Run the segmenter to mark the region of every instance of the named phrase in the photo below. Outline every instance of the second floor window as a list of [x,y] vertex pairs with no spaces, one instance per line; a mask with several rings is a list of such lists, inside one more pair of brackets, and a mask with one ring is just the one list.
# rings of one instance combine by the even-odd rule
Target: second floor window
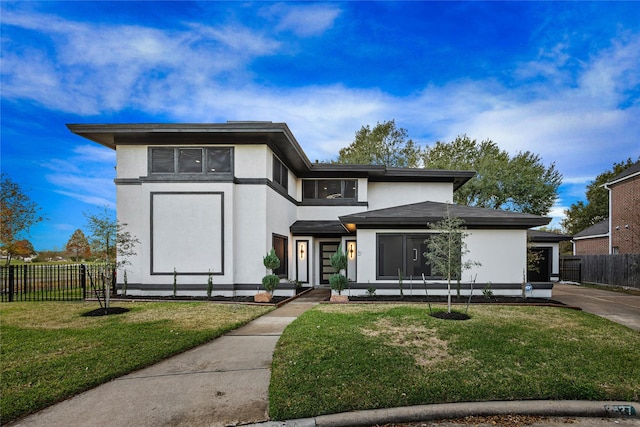
[[273,156],[273,182],[277,183],[286,190],[288,187],[288,169],[284,165],[277,157]]
[[202,148],[176,148],[162,147],[162,148],[150,148],[150,173],[155,174],[229,174],[232,172],[232,148],[228,147]]
[[357,180],[303,180],[303,200],[316,199],[351,199],[355,200],[357,197]]

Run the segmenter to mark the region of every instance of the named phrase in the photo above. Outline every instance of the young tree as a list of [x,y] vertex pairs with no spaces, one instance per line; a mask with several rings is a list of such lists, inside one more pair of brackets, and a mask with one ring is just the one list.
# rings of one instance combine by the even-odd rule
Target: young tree
[[501,150],[496,143],[488,139],[480,142],[463,135],[457,137],[452,143],[437,142],[432,146],[425,149],[422,156],[425,166],[429,168],[459,170],[472,170],[477,172],[475,177],[454,193],[454,200],[457,204],[495,209],[502,209],[539,215],[547,215],[557,197],[557,191],[562,181],[562,177],[553,163],[548,167],[543,165],[539,156],[530,152],[521,152],[512,157],[505,150]]
[[77,229],[72,235],[66,245],[66,251],[74,256],[76,262],[79,261],[80,257],[87,259],[91,255],[91,251],[90,246],[88,240],[84,234],[81,229]]
[[568,234],[573,235],[605,219],[609,216],[609,195],[608,191],[603,185],[635,163],[630,157],[626,161],[613,164],[612,169],[600,173],[587,187],[585,195],[586,201],[579,201],[571,205],[569,209],[564,211],[565,218],[561,223],[564,231]]
[[11,180],[6,174],[2,174],[0,180],[1,180],[0,203],[0,240],[2,245],[2,249],[7,252],[7,257],[6,264],[9,265],[13,255],[19,255],[18,251],[25,249],[17,246],[21,236],[29,231],[30,227],[46,219],[39,213],[41,208],[27,196],[19,185]]
[[[105,278],[104,282],[105,290],[111,289],[114,285],[113,280],[113,274],[111,274],[113,268],[120,269],[130,264],[129,258],[136,255],[134,250],[136,245],[140,243],[138,239],[125,230],[126,224],[118,222],[105,206],[102,211],[96,214],[86,213],[84,214],[87,221],[87,227],[90,232],[90,242],[92,249],[95,254],[102,254],[104,261],[104,270],[103,274]],[[106,298],[106,307],[109,308],[109,292],[105,292]]]
[[465,231],[466,229],[463,225],[464,221],[456,217],[451,217],[447,208],[447,216],[438,222],[433,224],[428,224],[431,229],[439,232],[432,235],[426,240],[427,250],[424,254],[427,263],[431,265],[433,271],[447,279],[447,293],[448,311],[451,314],[451,280],[461,280],[463,271],[470,269],[474,266],[482,265],[478,262],[467,259],[462,260],[469,252],[465,240],[468,235]]
[[407,130],[403,128],[397,128],[394,120],[378,123],[372,130],[369,125],[363,126],[356,132],[354,142],[339,151],[337,163],[384,165],[388,167],[417,167],[420,162],[420,149],[408,136]]

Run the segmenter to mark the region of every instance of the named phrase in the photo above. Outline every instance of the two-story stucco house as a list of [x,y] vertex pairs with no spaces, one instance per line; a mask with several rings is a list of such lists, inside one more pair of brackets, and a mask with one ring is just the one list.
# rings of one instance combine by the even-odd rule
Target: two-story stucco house
[[[286,124],[266,122],[230,122],[221,124],[83,124],[67,126],[72,132],[115,150],[117,154],[117,219],[142,242],[127,269],[129,294],[171,294],[175,271],[180,295],[204,295],[209,274],[213,274],[214,294],[252,295],[261,289],[261,279],[267,272],[261,260],[273,246],[281,262],[278,273],[283,279],[275,294],[291,295],[296,291],[288,279],[316,287],[328,286],[329,276],[334,273],[328,260],[341,244],[347,255],[351,295],[364,294],[368,288],[375,288],[378,294],[398,292],[398,269],[403,274],[405,292],[424,293],[422,274],[427,279],[430,294],[445,293],[445,285],[425,261],[426,241],[434,231],[427,225],[440,220],[447,212],[464,220],[469,234],[466,240],[470,259],[482,263],[463,276],[463,291],[473,274],[478,290],[490,282],[495,294],[519,295],[527,260],[527,228],[548,224],[550,219],[527,214],[451,205],[454,191],[474,177],[474,172],[313,163],[308,159]],[[535,285],[534,296],[551,297],[551,283]]]

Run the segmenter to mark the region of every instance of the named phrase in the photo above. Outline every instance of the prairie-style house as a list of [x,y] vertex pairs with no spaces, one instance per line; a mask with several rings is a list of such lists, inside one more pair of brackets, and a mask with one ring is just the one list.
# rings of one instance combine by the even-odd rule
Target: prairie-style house
[[[275,295],[294,295],[296,281],[304,286],[326,287],[333,272],[328,259],[341,246],[348,257],[349,295],[365,294],[371,287],[379,294],[399,293],[399,273],[402,275],[404,293],[424,294],[423,274],[430,294],[445,294],[446,284],[425,260],[426,242],[437,231],[428,227],[448,214],[464,220],[468,258],[481,264],[463,274],[462,291],[467,293],[473,276],[477,293],[489,283],[495,295],[519,295],[527,264],[527,229],[547,224],[551,219],[534,215],[450,204],[455,191],[475,176],[473,171],[460,171],[396,168],[372,165],[324,164],[310,161],[285,123],[257,122],[232,122],[217,124],[85,124],[67,125],[72,132],[117,151],[117,219],[141,242],[127,269],[129,295],[171,295],[175,274],[179,295],[205,295],[209,275],[213,278],[214,295],[252,295],[261,290],[261,279],[267,272],[261,261],[272,247],[282,262],[276,272],[282,279]],[[534,283],[532,296],[551,297],[552,283]]]

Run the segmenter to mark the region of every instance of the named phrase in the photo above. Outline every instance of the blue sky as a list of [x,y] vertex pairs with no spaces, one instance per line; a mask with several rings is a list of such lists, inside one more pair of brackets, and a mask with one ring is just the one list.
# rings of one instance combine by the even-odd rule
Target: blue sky
[[564,209],[583,197],[586,184],[615,163],[640,156],[640,2],[130,2],[2,2],[0,8],[2,54],[1,81],[1,167],[40,206],[49,220],[33,228],[28,236],[37,250],[63,248],[74,230],[85,226],[84,213],[115,205],[115,152],[70,133],[66,123],[223,122],[230,120],[267,120],[287,123],[311,160],[329,160],[351,142],[360,126],[393,119],[421,146],[452,140],[462,133],[479,140],[490,138],[508,152],[529,151],[539,154],[546,165],[554,163],[565,179],[551,215],[556,224]]

